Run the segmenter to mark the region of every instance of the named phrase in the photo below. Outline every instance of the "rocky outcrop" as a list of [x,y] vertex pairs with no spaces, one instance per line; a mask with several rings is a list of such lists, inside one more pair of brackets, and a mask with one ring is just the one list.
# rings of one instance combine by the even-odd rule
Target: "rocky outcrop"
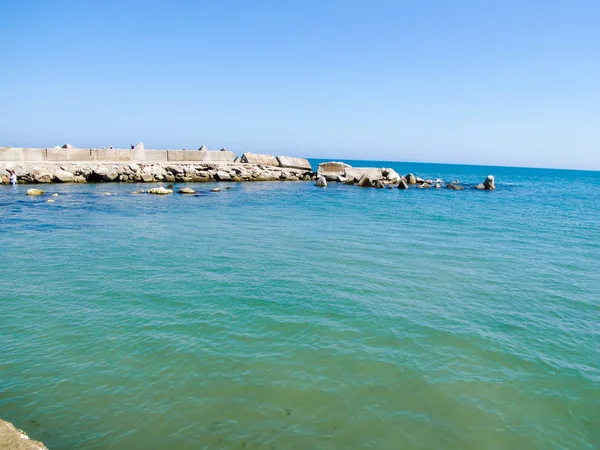
[[491,190],[495,189],[495,180],[493,176],[489,174],[483,184],[486,190]]
[[31,440],[25,432],[16,428],[10,423],[0,419],[0,449],[13,450],[48,450],[43,443],[37,441]]

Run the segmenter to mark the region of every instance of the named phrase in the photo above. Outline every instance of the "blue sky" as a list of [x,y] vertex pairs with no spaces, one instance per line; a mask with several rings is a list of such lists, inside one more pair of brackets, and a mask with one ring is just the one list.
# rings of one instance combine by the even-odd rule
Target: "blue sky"
[[600,169],[600,1],[590,1],[330,1],[26,1],[0,0],[0,105],[0,146],[53,146],[67,142],[79,146],[124,146],[143,141],[147,148],[215,148],[316,157]]

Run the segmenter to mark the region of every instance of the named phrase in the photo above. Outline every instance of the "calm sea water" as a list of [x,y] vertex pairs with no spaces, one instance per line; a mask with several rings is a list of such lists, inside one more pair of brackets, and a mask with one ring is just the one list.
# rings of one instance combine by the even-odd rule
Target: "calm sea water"
[[350,161],[354,165],[393,166],[400,172],[477,184],[492,172],[499,186],[495,192],[431,190],[381,190],[335,185],[322,190],[311,183],[240,183],[215,195],[208,184],[192,185],[202,196],[131,196],[135,184],[46,185],[47,191],[61,194],[53,205],[25,194],[26,186],[0,186],[0,247],[3,261],[0,278],[0,415],[55,449],[591,449],[600,448],[600,173],[546,170]]

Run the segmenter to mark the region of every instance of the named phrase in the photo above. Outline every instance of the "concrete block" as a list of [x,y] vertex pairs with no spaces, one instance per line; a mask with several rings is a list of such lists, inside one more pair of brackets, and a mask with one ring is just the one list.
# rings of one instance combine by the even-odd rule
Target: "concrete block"
[[242,155],[240,161],[243,163],[257,164],[273,166],[279,166],[279,162],[277,161],[276,157],[272,155],[262,154],[258,154],[247,152]]
[[0,161],[21,162],[41,162],[46,160],[46,149],[38,148],[14,148],[8,147],[6,148],[0,148]]
[[183,150],[167,150],[167,158],[169,162],[203,162],[226,163],[233,162],[235,157],[234,152],[224,151],[199,151],[189,150],[191,151]]
[[225,150],[217,151],[213,151],[210,150],[206,151],[197,152],[202,154],[203,158],[202,161],[206,162],[229,163],[233,163],[235,159],[235,155],[233,152]]
[[138,161],[145,162],[143,161],[156,162],[168,162],[167,150],[145,150],[133,149],[131,152],[131,157],[133,161]]
[[280,167],[289,168],[294,168],[313,171],[311,165],[307,159],[301,158],[292,157],[284,156],[277,156],[277,160]]
[[90,152],[91,158],[93,161],[114,162],[127,162],[131,161],[131,150],[125,149],[91,149]]
[[91,149],[54,148],[47,148],[46,151],[46,161],[91,161]]
[[317,170],[318,174],[339,175],[344,175],[346,168],[352,167],[347,164],[340,162],[327,162],[323,163],[320,163]]

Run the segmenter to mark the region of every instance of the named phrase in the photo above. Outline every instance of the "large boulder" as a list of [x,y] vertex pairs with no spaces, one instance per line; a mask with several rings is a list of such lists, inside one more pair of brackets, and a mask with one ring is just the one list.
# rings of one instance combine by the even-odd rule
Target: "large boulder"
[[180,189],[179,188],[179,193],[184,194],[194,194],[196,193],[193,189],[185,187]]
[[491,190],[495,189],[495,180],[493,176],[489,174],[483,184],[486,190]]
[[411,185],[417,184],[417,180],[414,174],[410,173],[405,177],[408,184],[413,184]]
[[56,181],[64,183],[69,183],[74,181],[74,179],[75,175],[71,172],[64,170],[60,169],[54,172],[54,177]]
[[451,190],[455,190],[460,191],[465,189],[463,187],[456,184],[450,183],[447,185],[447,189]]
[[28,190],[27,190],[26,194],[30,196],[39,196],[45,194],[45,191],[39,189],[35,189],[33,188]]
[[293,168],[305,170],[312,171],[312,167],[308,160],[303,158],[292,157],[286,156],[277,156],[276,158],[278,162],[280,167],[287,168]]
[[375,180],[372,185],[376,188],[381,189],[385,188],[385,187],[384,183],[380,180]]
[[217,171],[216,176],[217,179],[221,181],[227,181],[231,180],[231,176],[230,173],[220,170],[221,171]]
[[408,183],[406,179],[405,178],[401,178],[399,181],[398,188],[401,189],[408,189]]
[[31,172],[31,178],[32,176],[34,182],[37,183],[51,183],[53,179],[53,177],[51,173],[44,169],[36,169]]
[[321,187],[327,187],[327,182],[325,178],[321,176],[316,180],[315,185]]
[[149,195],[150,194],[159,195],[163,195],[172,194],[173,192],[173,190],[164,188],[165,187],[160,187],[156,188],[152,188],[148,190]]
[[262,154],[258,154],[247,152],[242,155],[240,159],[241,162],[244,163],[257,164],[269,166],[280,166],[275,156],[271,155]]
[[401,176],[394,170],[390,168],[383,170],[383,174],[387,180],[388,180],[393,183],[394,183],[398,182],[401,178]]

